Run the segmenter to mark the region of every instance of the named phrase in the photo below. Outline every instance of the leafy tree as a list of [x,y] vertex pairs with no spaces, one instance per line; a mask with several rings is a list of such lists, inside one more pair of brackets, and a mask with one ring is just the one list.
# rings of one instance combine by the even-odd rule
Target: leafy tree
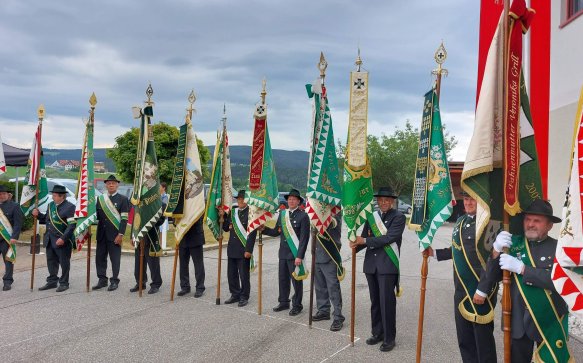
[[[152,125],[153,130],[155,147],[159,168],[159,174],[161,182],[171,183],[175,164],[175,160],[179,134],[179,129],[163,122]],[[125,182],[132,183],[135,176],[135,165],[137,149],[137,145],[139,141],[139,130],[136,126],[128,131],[117,137],[115,146],[107,151],[106,155],[114,161],[116,168],[118,177]],[[211,174],[208,169],[207,163],[210,158],[210,153],[201,140],[197,139],[197,145],[201,160],[201,164],[204,178]]]

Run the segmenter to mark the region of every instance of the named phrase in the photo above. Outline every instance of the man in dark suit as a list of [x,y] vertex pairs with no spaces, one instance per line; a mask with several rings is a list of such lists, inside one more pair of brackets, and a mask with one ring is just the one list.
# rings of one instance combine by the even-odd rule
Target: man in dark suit
[[[151,279],[150,288],[147,294],[154,294],[158,292],[162,284],[162,280],[160,270],[160,260],[161,250],[159,244],[159,239],[158,228],[165,222],[166,217],[162,215],[153,227],[150,228],[144,238],[143,272],[142,279],[143,284],[142,289],[144,289],[147,281],[146,264],[150,270]],[[140,248],[135,248],[135,257],[134,276],[136,281],[136,285],[130,289],[130,292],[135,292],[139,291],[139,276],[140,254]],[[166,205],[162,204],[162,210],[165,210]]]
[[189,264],[191,258],[193,262],[195,272],[196,288],[194,297],[198,298],[204,295],[205,287],[205,273],[203,253],[203,247],[205,243],[204,228],[203,230],[204,220],[204,216],[202,216],[195,222],[184,236],[179,246],[179,253],[180,271],[179,269],[181,290],[176,295],[183,296],[190,293],[191,289],[189,275]]
[[[462,192],[464,207],[466,213],[458,218],[453,230],[452,241],[452,247],[434,250],[430,247],[424,252],[440,261],[453,259],[455,268],[454,277],[454,301],[455,319],[458,344],[463,362],[497,362],[495,339],[493,334],[494,326],[493,318],[496,299],[497,285],[487,279],[485,268],[489,252],[476,241],[476,223],[477,201],[466,193]],[[472,298],[476,290],[488,291],[486,298],[489,301],[478,306],[472,304]]]
[[[229,233],[229,238],[227,250],[228,261],[227,270],[228,281],[231,297],[225,301],[225,304],[232,304],[238,302],[238,306],[242,307],[247,305],[250,294],[250,273],[252,258],[253,244],[247,242],[248,236],[247,232],[249,208],[245,201],[245,190],[240,190],[236,197],[238,206],[232,209],[231,213],[225,215],[223,225],[223,230]],[[219,214],[224,213],[220,209]],[[257,233],[254,230],[252,234]]]
[[405,226],[405,216],[397,210],[393,209],[397,196],[390,187],[381,187],[375,196],[380,211],[374,213],[365,224],[362,235],[350,242],[351,248],[356,248],[357,252],[366,248],[363,270],[368,281],[371,306],[372,336],[365,341],[369,345],[374,345],[383,342],[379,349],[383,351],[390,351],[395,347],[396,327],[396,298],[395,291],[399,289],[399,269],[398,262],[403,233]]
[[122,242],[126,230],[129,208],[129,201],[127,197],[117,193],[119,182],[114,175],[110,175],[104,182],[108,191],[97,198],[96,209],[98,219],[97,234],[96,259],[95,261],[97,274],[99,281],[92,289],[97,290],[107,286],[108,285],[107,270],[107,256],[109,255],[112,266],[112,274],[108,291],[112,291],[118,289],[119,279],[118,277],[120,268]]
[[337,331],[341,330],[345,318],[342,314],[342,296],[340,286],[340,281],[344,276],[344,271],[340,254],[341,242],[342,219],[341,212],[332,217],[332,221],[324,235],[318,234],[317,237],[315,257],[316,261],[314,274],[315,280],[315,287],[317,307],[317,313],[313,315],[312,321],[330,320],[330,310],[332,304],[334,308],[333,316],[334,318],[330,328],[331,331]]
[[[289,309],[290,279],[293,284],[294,290],[294,294],[292,297],[292,308],[289,313],[290,317],[297,315],[302,311],[303,281],[308,275],[304,271],[303,262],[306,250],[309,242],[310,226],[309,218],[306,212],[298,207],[304,201],[298,190],[292,188],[285,198],[288,203],[288,209],[281,211],[277,222],[274,228],[263,228],[263,233],[267,235],[275,237],[280,236],[279,261],[279,295],[278,299],[279,303],[272,311],[280,311]],[[285,231],[289,233],[287,238]],[[294,248],[295,252],[290,248]]]
[[0,185],[0,255],[4,257],[5,271],[3,278],[3,291],[9,291],[13,282],[13,267],[15,256],[12,249],[17,241],[19,237],[22,228],[24,217],[20,207],[17,203],[11,200],[11,195],[4,185]]
[[[551,361],[551,358],[545,358],[545,354],[554,357],[554,361],[568,361],[563,354],[568,353],[566,327],[568,307],[557,292],[551,278],[551,272],[557,244],[557,240],[547,235],[555,223],[561,222],[560,218],[554,216],[552,207],[548,201],[537,199],[524,211],[524,236],[513,235],[504,231],[497,236],[491,258],[488,262],[487,273],[496,281],[502,281],[502,269],[512,272],[511,298],[512,304],[511,333],[512,337],[511,350],[511,362],[531,362],[535,342],[537,346],[536,354],[536,361]],[[474,296],[475,303],[479,304],[485,301],[485,292],[478,290]],[[502,252],[507,247],[509,252]]]
[[[69,289],[69,279],[70,261],[72,250],[74,244],[73,233],[75,226],[74,211],[75,213],[75,205],[66,200],[66,187],[59,185],[55,185],[51,191],[53,201],[49,203],[46,214],[40,213],[37,208],[32,211],[32,216],[37,216],[40,223],[45,223],[46,227],[46,231],[44,235],[44,246],[46,250],[47,265],[49,273],[46,284],[38,289],[41,291],[56,288],[56,292],[61,292]],[[58,278],[59,265],[61,267],[62,277]]]

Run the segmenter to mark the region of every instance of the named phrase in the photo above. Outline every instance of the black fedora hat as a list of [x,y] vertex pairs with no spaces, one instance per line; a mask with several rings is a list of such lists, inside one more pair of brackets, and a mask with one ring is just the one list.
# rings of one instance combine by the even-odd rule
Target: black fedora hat
[[562,219],[553,215],[553,209],[551,205],[548,201],[541,199],[535,199],[526,210],[523,211],[524,214],[530,214],[547,216],[553,223],[561,223]]
[[53,190],[52,188],[51,193],[66,194],[67,192],[65,186],[55,184],[53,187]]
[[111,176],[110,174],[108,178],[104,180],[104,184],[105,183],[109,181],[114,181],[118,183],[120,183],[120,181],[112,174]]
[[239,198],[245,198],[245,193],[247,192],[243,189],[241,190],[239,190],[237,195],[236,196],[237,200]]
[[5,186],[0,184],[0,192],[8,192],[6,193],[10,192]]
[[301,196],[300,192],[296,189],[294,189],[292,188],[288,194],[284,196],[285,200],[287,201],[289,196],[293,196],[298,198],[300,199],[300,203],[303,203],[304,199]]
[[378,191],[374,195],[374,197],[385,197],[398,198],[398,196],[393,190],[391,187],[380,187]]

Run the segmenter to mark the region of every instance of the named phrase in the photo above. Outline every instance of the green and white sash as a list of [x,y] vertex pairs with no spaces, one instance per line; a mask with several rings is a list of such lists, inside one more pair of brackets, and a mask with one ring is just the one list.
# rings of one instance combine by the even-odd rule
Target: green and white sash
[[[280,211],[281,215],[282,223],[281,222],[282,231],[290,249],[295,258],[298,258],[299,240],[292,226],[291,222],[288,209]],[[300,265],[296,267],[291,276],[296,280],[303,280],[307,278],[309,273],[306,269],[302,261]]]
[[[470,263],[463,244],[462,227],[466,222],[467,216],[463,216],[456,224],[452,236],[452,255],[455,274],[462,285],[466,294],[464,298],[458,305],[458,309],[462,317],[468,321],[480,324],[489,324],[494,318],[494,307],[491,300],[495,297],[497,287],[493,289],[489,294],[485,304],[480,305],[474,304],[472,299],[477,289],[480,278],[479,274],[475,271]],[[482,263],[488,258],[488,253],[483,249],[479,249],[476,244],[476,253],[484,255],[479,256]],[[477,245],[480,240],[476,239],[475,241]]]
[[[122,217],[115,207],[115,206],[107,194],[102,194],[98,196],[98,200],[105,214],[110,222],[119,230],[120,224]],[[127,215],[126,218],[127,220]]]
[[339,281],[343,280],[345,276],[345,270],[342,264],[342,260],[339,249],[335,242],[333,240],[329,233],[326,231],[324,236],[320,234],[317,235],[317,239],[324,250],[330,257],[337,267],[337,276]]
[[[568,333],[568,313],[561,317],[559,315],[551,297],[551,291],[537,287],[527,285],[523,280],[523,276],[518,274],[513,274],[515,282],[537,328],[543,340],[537,347],[535,354],[535,362],[572,362],[574,361],[570,354],[567,344]],[[523,236],[512,236],[513,244],[509,252],[510,255],[519,257],[526,266],[532,267],[536,267],[529,248],[528,243]]]
[[[50,222],[57,230],[60,234],[61,237],[63,237],[69,223],[74,223],[74,217],[70,218],[65,221],[62,220],[58,213],[57,205],[53,202],[51,202],[48,207],[48,213]],[[66,241],[71,244],[72,248],[76,250],[76,246],[74,241],[71,237]]]
[[7,252],[5,255],[5,261],[9,262],[14,263],[16,258],[16,246],[10,243],[11,238],[13,231],[12,227],[8,219],[0,208],[0,236],[5,240],[9,247]]
[[[381,217],[380,210],[369,215],[368,221],[370,228],[372,232],[375,237],[380,237],[386,235],[388,230],[387,230]],[[398,246],[394,243],[390,243],[389,245],[385,245],[384,248],[385,253],[386,253],[399,272],[400,276],[400,264]],[[401,296],[403,291],[399,283],[399,278],[398,276],[396,287],[396,296],[399,297]]]
[[[246,229],[241,222],[238,214],[239,208],[235,208],[235,209],[231,214],[231,223],[233,230],[236,234],[238,238],[241,242],[244,248],[246,248],[248,234]],[[256,268],[253,256],[252,254],[250,261],[250,271],[253,272]]]

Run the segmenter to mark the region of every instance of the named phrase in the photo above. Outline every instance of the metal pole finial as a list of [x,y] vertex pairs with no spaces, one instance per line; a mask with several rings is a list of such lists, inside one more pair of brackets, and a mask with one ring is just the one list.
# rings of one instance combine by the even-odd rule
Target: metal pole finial
[[262,83],[261,100],[261,102],[264,106],[265,102],[265,98],[267,93],[266,90],[266,80],[267,79],[263,78]]
[[43,104],[40,104],[37,110],[37,114],[39,119],[40,120],[44,119],[45,113],[45,109]]
[[435,62],[438,64],[438,68],[433,70],[431,74],[438,76],[442,75],[447,76],[448,74],[448,70],[444,68],[442,68],[443,63],[446,61],[447,57],[447,52],[444,46],[443,39],[440,45],[436,51],[434,55]]
[[96,108],[95,107],[97,103],[97,99],[95,94],[94,91],[90,97],[89,102],[92,108]]
[[317,65],[317,66],[320,71],[320,76],[322,80],[322,84],[324,82],[325,74],[328,64],[324,56],[323,52],[321,52],[320,59]]
[[151,99],[154,93],[151,83],[150,81],[149,84],[147,88],[145,93],[147,97],[147,99],[146,103],[149,105],[153,104],[153,101],[152,103]]

